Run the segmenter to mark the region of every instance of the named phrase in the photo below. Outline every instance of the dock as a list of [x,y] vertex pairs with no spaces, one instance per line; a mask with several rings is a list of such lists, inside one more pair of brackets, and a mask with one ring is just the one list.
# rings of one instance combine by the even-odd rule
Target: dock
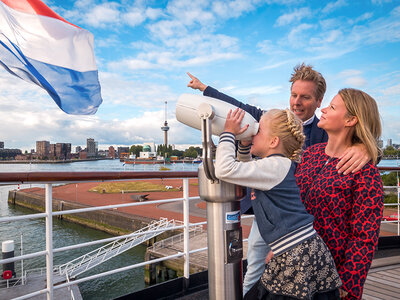
[[[40,273],[32,273],[27,275],[25,285],[19,285],[12,287],[8,288],[4,288],[0,290],[0,299],[12,299],[23,296],[30,293],[41,290],[46,289],[47,286],[46,281],[46,274]],[[71,291],[75,300],[83,300],[78,285],[74,284],[69,288],[67,287],[58,289],[54,289],[54,299],[71,299]],[[66,281],[65,276],[54,275],[53,280],[55,286]],[[39,295],[28,298],[31,300],[47,300],[47,292]]]

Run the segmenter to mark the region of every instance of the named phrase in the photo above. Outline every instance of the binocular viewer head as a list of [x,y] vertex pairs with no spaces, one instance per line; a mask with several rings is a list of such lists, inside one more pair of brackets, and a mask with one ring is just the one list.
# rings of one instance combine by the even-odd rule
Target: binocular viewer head
[[[202,120],[208,118],[211,123],[211,134],[218,136],[223,132],[227,114],[230,110],[234,111],[237,107],[231,104],[215,98],[205,96],[190,94],[182,94],[179,98],[176,107],[176,116],[177,120],[184,124],[196,129],[201,130],[201,124]],[[248,113],[246,113],[242,121],[242,126],[249,124],[248,129],[243,133],[235,137],[238,140],[247,139],[251,139],[252,136],[257,134],[259,123]]]

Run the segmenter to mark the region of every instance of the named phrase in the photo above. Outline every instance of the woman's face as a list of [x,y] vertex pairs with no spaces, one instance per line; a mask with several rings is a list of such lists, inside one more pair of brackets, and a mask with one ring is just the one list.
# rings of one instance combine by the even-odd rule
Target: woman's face
[[344,130],[346,122],[349,118],[349,116],[345,104],[343,100],[338,93],[332,100],[328,107],[323,108],[321,118],[317,126],[329,132],[334,132]]

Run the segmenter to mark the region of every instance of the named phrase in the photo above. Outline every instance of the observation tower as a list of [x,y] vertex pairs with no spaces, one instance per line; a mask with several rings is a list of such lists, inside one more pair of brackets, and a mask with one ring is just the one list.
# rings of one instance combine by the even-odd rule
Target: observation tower
[[165,119],[164,126],[161,127],[161,130],[164,131],[164,135],[165,145],[167,149],[168,143],[168,133],[167,133],[169,129],[169,127],[167,121],[167,101],[165,101]]

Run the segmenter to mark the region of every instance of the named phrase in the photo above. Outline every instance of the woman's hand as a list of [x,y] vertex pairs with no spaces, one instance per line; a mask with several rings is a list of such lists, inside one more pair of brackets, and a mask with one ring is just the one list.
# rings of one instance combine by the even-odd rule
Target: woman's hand
[[241,109],[237,108],[232,113],[232,110],[229,111],[226,120],[224,130],[224,132],[229,132],[234,134],[235,136],[240,134],[246,131],[249,126],[249,124],[245,125],[246,126],[241,127],[241,123],[245,114],[245,111]]

